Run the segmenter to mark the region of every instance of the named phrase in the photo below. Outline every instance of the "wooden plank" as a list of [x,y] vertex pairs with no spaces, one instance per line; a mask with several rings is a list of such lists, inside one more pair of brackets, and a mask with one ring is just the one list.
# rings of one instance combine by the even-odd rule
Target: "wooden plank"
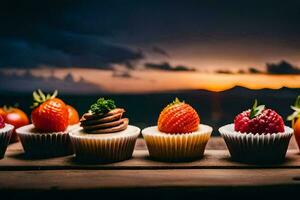
[[[173,163],[155,161],[150,159],[143,140],[138,140],[134,154],[132,159],[116,163],[104,164],[84,164],[76,162],[74,156],[70,156],[46,159],[37,159],[33,160],[25,157],[21,145],[18,143],[10,146],[4,159],[0,160],[0,170],[35,170],[80,169],[145,169],[217,169],[221,169],[225,168],[229,169],[242,168],[246,169],[248,168],[252,169],[259,168],[300,168],[300,156],[297,149],[291,147],[288,152],[286,162],[276,165],[250,165],[231,161],[229,153],[225,148],[225,144],[221,138],[213,138],[208,145],[204,158],[202,159],[191,162]],[[211,148],[220,148],[224,150],[211,150]]]
[[106,189],[107,188],[141,188],[146,187],[150,188],[165,187],[228,187],[255,186],[257,187],[269,185],[296,185],[300,186],[298,179],[300,174],[300,169],[257,169],[253,170],[239,169],[226,169],[222,170],[212,169],[184,169],[180,170],[96,170],[57,170],[31,171],[12,171],[8,173],[0,170],[0,189],[28,189],[33,190],[37,189],[48,190],[54,188],[62,190]]

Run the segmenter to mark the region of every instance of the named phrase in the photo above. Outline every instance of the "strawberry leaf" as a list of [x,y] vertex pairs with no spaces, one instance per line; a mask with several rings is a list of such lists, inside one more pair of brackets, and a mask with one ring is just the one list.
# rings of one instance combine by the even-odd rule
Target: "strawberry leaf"
[[258,104],[257,100],[255,100],[254,104],[251,109],[250,114],[250,119],[254,118],[262,113],[262,112],[265,108],[265,105],[261,105],[257,106]]
[[56,89],[52,95],[50,94],[46,94],[46,95],[39,89],[33,92],[33,103],[31,107],[32,109],[37,107],[44,102],[50,99],[52,99],[56,97],[58,93]]
[[167,105],[167,107],[175,105],[180,103],[184,103],[184,101],[180,101],[179,98],[176,97],[174,101],[173,99],[173,102]]
[[46,99],[46,97],[44,93],[39,89],[36,91],[38,91],[38,95],[39,95],[41,100],[44,102]]
[[294,106],[291,106],[291,109],[295,111],[290,115],[287,117],[288,122],[289,121],[292,121],[292,125],[294,122],[294,120],[300,117],[300,94],[296,99],[295,104],[294,102]]

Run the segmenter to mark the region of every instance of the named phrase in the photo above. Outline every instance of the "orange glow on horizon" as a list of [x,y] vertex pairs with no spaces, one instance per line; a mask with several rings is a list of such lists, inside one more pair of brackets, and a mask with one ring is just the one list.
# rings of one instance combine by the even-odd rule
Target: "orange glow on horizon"
[[[56,69],[54,73],[55,77],[63,78],[67,73],[72,73],[76,80],[79,80],[82,76],[85,80],[98,85],[106,91],[114,93],[134,93],[155,92],[171,90],[202,89],[217,92],[223,91],[231,88],[235,86],[240,86],[252,89],[261,89],[265,88],[274,89],[278,89],[283,87],[296,88],[300,88],[300,75],[278,75],[256,74],[219,74],[211,73],[189,72],[171,72],[148,70],[134,71],[130,72],[131,76],[130,78],[115,77],[112,76],[112,71],[105,70],[73,68],[75,69]],[[36,69],[31,72],[38,76],[50,76],[46,69]]]

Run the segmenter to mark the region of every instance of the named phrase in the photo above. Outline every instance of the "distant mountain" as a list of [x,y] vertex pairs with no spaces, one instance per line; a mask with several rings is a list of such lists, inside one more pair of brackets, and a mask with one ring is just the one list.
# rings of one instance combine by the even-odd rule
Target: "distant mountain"
[[47,77],[43,77],[35,76],[29,71],[27,71],[23,74],[7,74],[0,71],[0,92],[24,92],[22,93],[31,92],[37,89],[41,89],[45,91],[52,91],[58,88],[61,93],[70,94],[78,94],[103,93],[105,92],[100,86],[87,81],[82,78],[80,80],[76,81],[71,73],[68,74],[62,79],[53,76]]
[[[32,74],[29,70],[22,74],[12,73],[8,74],[0,71],[0,92],[2,93],[6,92],[15,93],[30,93],[34,90],[39,89],[46,91],[52,91],[59,88],[60,93],[67,94],[87,95],[100,94],[105,94],[112,95],[110,91],[106,91],[97,84],[87,81],[83,78],[79,79],[81,80],[76,81],[71,73],[67,74],[64,78],[60,79],[52,75],[49,77],[36,76]],[[174,96],[184,96],[186,95],[191,96],[195,95],[197,96],[208,95],[229,96],[233,97],[238,96],[238,97],[255,98],[253,97],[261,98],[265,97],[288,98],[295,98],[295,96],[300,95],[300,88],[291,88],[283,87],[279,89],[260,89],[254,90],[240,86],[236,86],[227,90],[219,92],[215,92],[203,89],[193,90],[195,89],[164,91],[145,93],[146,94],[160,94]],[[141,95],[145,95],[142,92]]]
[[285,97],[283,98],[295,97],[296,95],[300,95],[300,88],[293,88],[283,87],[279,89],[266,89],[268,88],[254,90],[240,86],[236,86],[232,88],[221,92],[219,93],[233,96],[243,96],[250,97],[254,95],[273,97],[280,98]]
[[230,96],[241,96],[250,98],[257,95],[260,96],[264,96],[280,98],[283,97],[288,98],[293,97],[300,95],[300,87],[298,88],[292,88],[284,87],[277,89],[267,89],[269,88],[257,89],[253,90],[242,86],[236,86],[229,89],[219,92],[211,91],[203,89],[199,89],[195,90],[191,89],[192,90],[186,89],[188,90],[179,90],[154,92],[157,94],[163,94],[178,95],[182,94],[187,95],[212,95],[225,96],[223,95]]
[[[73,77],[69,75],[62,80],[69,84],[68,88],[74,87],[67,91],[76,91],[76,93],[60,93],[60,96],[64,101],[73,106],[82,114],[88,110],[91,104],[100,97],[110,98],[116,101],[117,105],[126,109],[126,117],[130,118],[130,123],[141,128],[157,124],[157,118],[162,109],[176,97],[187,102],[196,109],[201,119],[201,123],[211,125],[214,129],[213,135],[218,135],[218,128],[225,124],[232,123],[237,114],[251,107],[255,99],[269,108],[276,110],[284,119],[293,111],[289,108],[294,102],[297,96],[300,95],[300,89],[285,88],[277,89],[267,89],[253,90],[238,86],[222,92],[213,92],[206,90],[184,90],[157,92],[153,93],[125,94],[114,94],[103,91],[100,93],[95,93],[97,86],[94,91],[89,89],[95,87],[83,81],[79,84],[74,82]],[[29,108],[32,103],[32,90],[20,93],[15,91],[1,93],[0,105],[12,105],[18,103],[28,114],[32,111]],[[42,80],[44,84],[52,80]],[[0,89],[3,91],[4,86],[0,84]],[[55,79],[60,84],[63,82]],[[85,90],[92,91],[88,94]],[[286,122],[286,125],[290,125],[290,122]],[[3,83],[3,78],[0,82]],[[17,80],[19,84],[21,82]]]

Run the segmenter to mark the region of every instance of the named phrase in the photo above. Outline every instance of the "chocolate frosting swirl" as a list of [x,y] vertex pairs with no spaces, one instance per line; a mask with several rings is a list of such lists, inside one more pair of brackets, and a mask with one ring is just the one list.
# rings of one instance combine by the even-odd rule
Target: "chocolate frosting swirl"
[[127,118],[122,118],[123,114],[125,110],[121,108],[116,108],[112,110],[111,109],[108,113],[102,114],[94,114],[90,112],[89,113],[85,113],[80,121],[80,125],[85,131],[86,132],[91,134],[95,134],[112,133],[121,131],[126,129],[130,120]]

